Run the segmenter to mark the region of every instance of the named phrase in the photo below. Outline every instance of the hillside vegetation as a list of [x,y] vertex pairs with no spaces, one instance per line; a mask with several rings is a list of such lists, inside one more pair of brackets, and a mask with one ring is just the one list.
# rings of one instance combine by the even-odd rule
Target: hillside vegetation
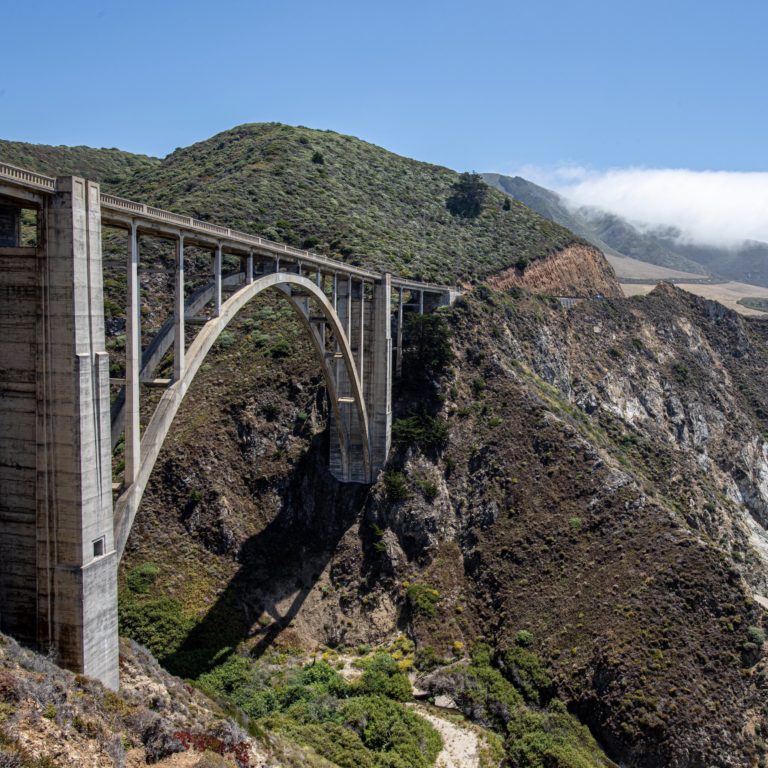
[[0,161],[50,176],[76,175],[102,182],[106,189],[111,189],[133,175],[136,171],[153,167],[159,163],[159,159],[123,151],[115,148],[99,149],[82,146],[74,147],[41,145],[0,140]]
[[355,264],[446,282],[461,278],[483,277],[524,259],[532,262],[579,240],[575,235],[517,203],[504,211],[504,195],[490,189],[479,217],[468,218],[452,214],[445,205],[460,175],[453,171],[402,157],[363,141],[328,131],[319,131],[276,124],[242,125],[192,146],[175,151],[158,165],[143,169],[119,185],[120,194],[302,247],[310,248]]

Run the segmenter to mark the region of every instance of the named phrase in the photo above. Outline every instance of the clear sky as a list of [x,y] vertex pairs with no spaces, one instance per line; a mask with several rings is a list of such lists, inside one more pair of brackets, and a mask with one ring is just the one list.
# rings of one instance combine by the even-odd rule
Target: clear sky
[[745,171],[768,170],[768,2],[764,0],[519,0],[343,2],[311,0],[172,1],[29,0],[3,3],[0,84],[0,137],[31,142],[116,147],[159,156],[244,122],[276,121],[350,133],[405,155],[463,170],[512,172],[527,165],[546,169],[575,164],[597,170],[620,167],[675,168]]

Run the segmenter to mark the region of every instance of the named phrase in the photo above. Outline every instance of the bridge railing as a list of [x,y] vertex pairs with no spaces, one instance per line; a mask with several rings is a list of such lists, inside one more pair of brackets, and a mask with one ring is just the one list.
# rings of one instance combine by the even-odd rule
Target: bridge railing
[[47,176],[23,169],[4,163],[0,163],[0,176],[20,182],[25,185],[32,186],[38,189],[42,189],[49,192],[55,191],[55,179]]

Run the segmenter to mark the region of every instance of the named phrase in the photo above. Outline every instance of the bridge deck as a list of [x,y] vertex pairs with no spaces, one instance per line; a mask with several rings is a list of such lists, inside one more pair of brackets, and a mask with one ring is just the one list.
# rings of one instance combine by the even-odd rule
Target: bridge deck
[[[186,244],[206,248],[215,248],[220,244],[229,253],[244,256],[252,254],[278,259],[286,259],[293,263],[300,263],[305,267],[318,269],[327,274],[343,274],[362,280],[376,281],[382,279],[382,274],[343,263],[311,251],[299,249],[251,234],[241,232],[212,222],[204,221],[102,192],[100,198],[103,224],[123,228],[130,228],[132,222],[137,222],[141,232],[163,238],[177,238],[183,234]],[[0,162],[0,181],[4,184],[35,193],[53,194],[56,190],[56,179],[8,164]],[[392,275],[392,287],[406,290],[440,294],[445,294],[456,289],[449,286],[421,282]]]

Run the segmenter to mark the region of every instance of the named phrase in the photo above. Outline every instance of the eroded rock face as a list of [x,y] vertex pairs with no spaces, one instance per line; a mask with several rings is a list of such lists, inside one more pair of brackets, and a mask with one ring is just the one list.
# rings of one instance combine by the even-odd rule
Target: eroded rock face
[[499,289],[506,289],[514,286],[524,288],[533,292],[556,296],[571,297],[587,297],[599,295],[618,298],[623,295],[613,269],[599,250],[589,245],[576,244],[567,247],[543,259],[538,260],[522,269],[513,266],[488,279],[488,283]]

